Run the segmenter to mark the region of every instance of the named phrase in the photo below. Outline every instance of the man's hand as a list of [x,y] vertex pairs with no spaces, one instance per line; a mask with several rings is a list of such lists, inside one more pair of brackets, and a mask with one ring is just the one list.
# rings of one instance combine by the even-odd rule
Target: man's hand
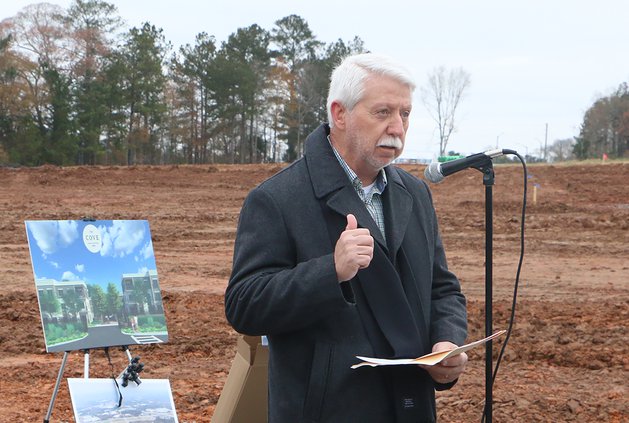
[[[462,353],[444,360],[438,364],[433,366],[428,366],[422,365],[420,366],[428,372],[435,382],[443,384],[452,382],[459,378],[465,368],[468,358],[467,354],[464,352]],[[436,343],[433,347],[432,352],[451,350],[458,346],[454,344],[446,341]]]
[[373,256],[374,241],[368,229],[364,228],[357,228],[357,221],[354,215],[350,214],[347,217],[347,225],[336,244],[334,254],[334,258],[336,271],[339,282],[343,282],[351,279],[357,274],[358,270],[368,267]]

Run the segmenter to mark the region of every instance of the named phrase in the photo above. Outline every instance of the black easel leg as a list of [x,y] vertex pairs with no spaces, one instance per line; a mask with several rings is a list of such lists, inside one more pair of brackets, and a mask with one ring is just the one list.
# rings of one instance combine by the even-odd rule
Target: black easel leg
[[[493,194],[491,185],[486,185],[485,189],[486,195],[486,247],[485,270],[486,274],[485,287],[485,336],[489,336],[493,333],[492,320],[493,311],[492,308],[493,288],[492,284],[493,276]],[[492,404],[493,400],[492,385],[492,374],[493,370],[492,355],[492,342],[491,340],[486,343],[486,356],[485,371],[486,375],[485,382],[486,397],[485,406],[485,423],[492,423]]]
[[56,382],[51,400],[49,406],[47,413],[44,419],[44,423],[49,423],[53,408],[62,378],[67,359],[68,355],[67,350],[64,354],[61,365]]

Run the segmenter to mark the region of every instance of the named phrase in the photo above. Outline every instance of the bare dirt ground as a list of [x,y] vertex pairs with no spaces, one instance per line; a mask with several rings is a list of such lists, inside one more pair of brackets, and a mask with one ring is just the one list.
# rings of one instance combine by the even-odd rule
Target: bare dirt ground
[[[224,319],[223,293],[230,271],[234,236],[240,207],[247,192],[262,180],[281,169],[279,165],[123,167],[44,167],[29,169],[0,168],[0,324],[0,422],[42,422],[49,404],[63,354],[46,354],[23,220],[44,219],[147,219],[150,224],[171,341],[167,344],[136,347],[132,352],[140,355],[146,366],[143,378],[169,378],[179,419],[183,422],[209,422],[234,356],[237,336]],[[497,422],[629,422],[629,196],[629,163],[530,166],[525,258],[521,278],[515,328],[494,386],[493,420]],[[458,274],[469,300],[470,341],[482,337],[484,330],[484,190],[480,173],[468,169],[432,187],[451,268]],[[519,227],[523,177],[520,166],[496,166],[494,197],[494,328],[507,328],[519,249]],[[484,349],[472,350],[467,372],[453,390],[438,394],[440,422],[480,422],[484,397]],[[108,363],[102,350],[94,350],[90,360],[90,377],[108,377],[126,368],[126,357],[121,350],[112,351],[113,368]],[[67,384],[64,379],[50,421],[74,421]],[[83,377],[83,354],[72,352],[63,377]],[[423,174],[423,166],[404,166],[416,175]],[[538,185],[535,205],[533,201],[533,183]]]

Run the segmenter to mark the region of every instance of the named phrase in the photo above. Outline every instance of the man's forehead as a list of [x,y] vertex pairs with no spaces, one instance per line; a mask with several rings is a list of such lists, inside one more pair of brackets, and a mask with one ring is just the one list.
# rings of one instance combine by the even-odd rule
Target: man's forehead
[[376,102],[387,103],[395,102],[398,103],[402,102],[408,105],[412,105],[412,92],[411,87],[404,83],[393,78],[384,76],[376,76],[365,81],[364,89],[360,100],[368,100],[372,103]]

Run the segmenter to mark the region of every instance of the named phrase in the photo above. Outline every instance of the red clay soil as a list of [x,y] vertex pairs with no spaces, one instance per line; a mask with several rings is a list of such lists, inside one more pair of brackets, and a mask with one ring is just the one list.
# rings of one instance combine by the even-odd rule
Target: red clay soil
[[[45,417],[63,354],[46,354],[24,226],[24,219],[146,219],[150,223],[155,254],[164,300],[170,341],[166,344],[136,347],[131,353],[140,355],[146,366],[143,378],[169,378],[180,422],[209,422],[234,358],[237,335],[224,318],[223,294],[230,271],[237,218],[245,194],[258,183],[282,168],[278,165],[209,165],[201,166],[65,167],[46,166],[28,169],[0,168],[0,284],[5,287],[0,294],[0,422],[40,422]],[[629,227],[629,163],[530,166],[525,258],[521,276],[515,327],[494,386],[493,420],[497,422],[629,422]],[[470,341],[484,335],[484,188],[480,172],[467,169],[432,187],[450,267],[456,272],[469,299]],[[497,165],[494,198],[494,328],[507,328],[519,250],[523,173],[518,165]],[[484,398],[484,348],[472,350],[468,369],[454,390],[437,394],[440,422],[480,422]],[[113,371],[102,350],[94,350],[90,360],[90,377],[108,377],[126,367],[126,356],[121,350],[112,351]],[[50,421],[74,421],[67,384],[63,379]],[[70,353],[64,377],[83,377],[83,354]],[[423,166],[407,164],[406,169],[417,175],[423,174]],[[496,352],[505,338],[494,344]]]

